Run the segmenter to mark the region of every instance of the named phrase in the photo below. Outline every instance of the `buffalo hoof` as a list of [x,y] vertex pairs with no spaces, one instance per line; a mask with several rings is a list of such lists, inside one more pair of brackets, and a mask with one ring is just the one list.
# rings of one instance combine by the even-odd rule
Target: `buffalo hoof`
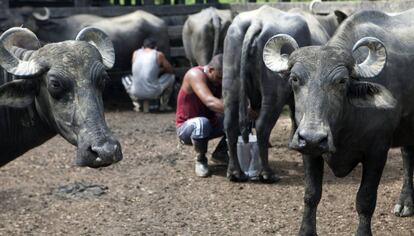
[[298,234],[300,236],[317,236],[316,230],[317,229],[311,226],[313,225],[310,225],[304,222],[302,222],[302,224],[300,228],[300,230]]
[[372,236],[372,233],[370,227],[365,225],[366,226],[360,227],[359,226],[355,235],[358,236]]
[[275,183],[280,181],[280,177],[279,177],[272,171],[262,171],[260,175],[259,174],[259,178],[262,183],[266,183],[270,184],[271,183]]
[[259,182],[261,179],[261,177],[259,176],[249,176],[248,179],[249,177],[249,181],[255,182]]
[[412,191],[402,191],[398,202],[395,206],[393,211],[396,216],[401,217],[406,217],[414,215],[414,196],[412,193]]
[[249,179],[248,178],[242,171],[230,171],[232,172],[227,172],[227,178],[232,182],[245,182]]
[[317,233],[313,232],[299,232],[299,234],[297,235],[302,236],[318,236]]
[[414,207],[413,205],[409,206],[409,205],[396,204],[394,208],[394,214],[399,217],[406,217],[414,215]]

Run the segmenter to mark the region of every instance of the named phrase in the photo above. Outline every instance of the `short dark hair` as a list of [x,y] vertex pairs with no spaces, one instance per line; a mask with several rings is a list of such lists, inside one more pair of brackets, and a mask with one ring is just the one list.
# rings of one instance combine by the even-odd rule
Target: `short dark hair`
[[213,68],[219,72],[220,73],[222,73],[223,58],[223,54],[218,54],[216,55],[212,58],[208,64],[208,66]]
[[146,48],[148,48],[155,49],[155,48],[157,44],[157,42],[155,38],[151,37],[149,38],[144,39],[143,43],[143,47]]

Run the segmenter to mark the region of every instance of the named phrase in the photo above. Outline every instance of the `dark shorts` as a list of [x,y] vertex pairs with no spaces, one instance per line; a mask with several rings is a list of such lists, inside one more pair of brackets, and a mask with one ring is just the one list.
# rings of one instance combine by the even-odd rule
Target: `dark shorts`
[[212,126],[210,122],[207,118],[203,117],[198,117],[192,118],[186,121],[180,126],[177,129],[177,134],[180,140],[183,144],[192,145],[192,139],[197,140],[207,140],[223,136],[224,135],[223,120],[223,116],[219,116],[217,120],[217,125]]

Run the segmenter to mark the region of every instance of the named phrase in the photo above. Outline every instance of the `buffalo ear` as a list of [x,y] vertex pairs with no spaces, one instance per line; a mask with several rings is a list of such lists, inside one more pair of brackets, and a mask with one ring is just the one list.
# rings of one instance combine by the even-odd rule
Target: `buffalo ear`
[[340,10],[335,10],[334,13],[337,19],[338,23],[339,24],[340,24],[349,16],[346,13]]
[[376,83],[372,83],[364,81],[352,81],[348,87],[348,91],[347,92],[350,103],[357,107],[368,108],[391,109],[395,107],[397,102],[396,100],[388,89],[381,85]]
[[17,108],[22,108],[27,106],[33,103],[34,97],[35,99],[36,89],[35,82],[31,80],[23,79],[19,79],[7,83],[0,86],[0,106],[5,106]]

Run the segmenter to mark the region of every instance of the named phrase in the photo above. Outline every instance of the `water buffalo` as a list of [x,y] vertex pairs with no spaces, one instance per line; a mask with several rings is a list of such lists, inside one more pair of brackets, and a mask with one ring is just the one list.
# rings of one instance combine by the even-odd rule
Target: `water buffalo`
[[359,224],[355,235],[371,235],[371,219],[375,209],[378,187],[389,148],[400,146],[402,151],[404,175],[402,190],[394,211],[397,216],[408,216],[414,214],[413,170],[414,166],[414,108],[413,104],[414,84],[412,77],[414,73],[414,48],[413,9],[399,14],[391,15],[377,11],[363,11],[353,15],[343,22],[335,34],[326,45],[299,48],[288,56],[280,54],[281,45],[294,43],[294,39],[286,36],[275,36],[266,47],[272,54],[267,63],[272,70],[280,73],[289,74],[289,78],[274,78],[285,80],[293,89],[295,104],[295,121],[298,126],[289,146],[303,153],[305,173],[305,207],[299,235],[316,235],[316,209],[321,198],[324,163],[325,161],[336,176],[343,177],[350,173],[360,162],[362,166],[362,179],[356,199],[356,207],[359,217]]
[[94,15],[84,14],[75,15],[60,19],[51,19],[44,17],[41,19],[37,18],[37,29],[36,33],[41,41],[50,42],[58,42],[74,38],[79,31],[83,28],[89,26],[95,27],[100,29],[106,33],[112,41],[115,49],[115,63],[114,68],[122,70],[130,70],[132,54],[137,48],[141,47],[145,38],[154,38],[157,42],[158,49],[168,56],[170,52],[168,32],[165,22],[161,19],[151,14],[141,10],[138,10],[131,13],[115,17],[102,17]]
[[11,11],[6,9],[0,17],[0,33],[1,33],[12,27],[21,26],[28,28],[33,31],[37,31],[37,20],[45,20],[49,18],[50,12],[48,8],[44,8],[43,10],[36,10],[31,7],[23,7],[16,11]]
[[[241,132],[246,143],[248,138],[247,104],[250,103],[251,108],[260,112],[256,125],[260,159],[263,167],[259,178],[265,182],[273,182],[277,180],[268,164],[268,142],[271,131],[275,124],[284,105],[288,104],[293,111],[293,99],[289,83],[282,79],[283,75],[272,72],[265,67],[262,60],[263,47],[267,40],[275,34],[280,33],[288,34],[297,39],[298,46],[321,45],[328,41],[329,35],[320,23],[309,13],[297,10],[286,12],[267,6],[263,6],[259,9],[239,14],[230,26],[224,44],[223,73],[223,94],[225,109],[225,130],[228,141],[230,158],[227,173],[228,178],[232,181],[242,181],[247,179],[241,171],[237,158],[236,148],[237,138]],[[285,50],[292,50],[291,47]]]
[[15,76],[14,80],[0,82],[0,166],[4,165],[36,146],[40,145],[58,133],[77,148],[76,164],[80,166],[98,167],[107,166],[122,159],[121,146],[106,125],[101,94],[107,78],[106,70],[112,67],[114,63],[114,52],[112,44],[108,37],[101,31],[95,28],[86,28],[80,31],[75,40],[48,44],[41,47],[36,35],[26,28],[12,28],[0,35],[0,65],[8,72]]
[[213,56],[222,53],[223,47],[223,42],[228,28],[232,20],[231,10],[219,10],[210,6],[198,13],[190,15],[183,26],[182,38],[186,56],[189,59],[192,66],[197,65],[207,65]]

